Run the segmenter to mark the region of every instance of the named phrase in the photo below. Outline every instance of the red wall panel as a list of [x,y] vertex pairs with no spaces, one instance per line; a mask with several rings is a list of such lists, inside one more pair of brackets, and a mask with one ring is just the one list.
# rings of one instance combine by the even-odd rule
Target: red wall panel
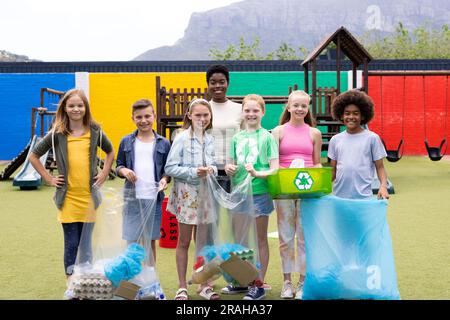
[[424,143],[426,136],[431,146],[438,146],[445,136],[449,139],[450,118],[449,101],[450,90],[448,76],[436,75],[419,76],[415,75],[395,76],[375,76],[369,76],[369,94],[375,102],[375,117],[369,124],[369,128],[380,135],[385,142],[388,149],[396,149],[401,138],[404,138],[404,155],[427,155]]

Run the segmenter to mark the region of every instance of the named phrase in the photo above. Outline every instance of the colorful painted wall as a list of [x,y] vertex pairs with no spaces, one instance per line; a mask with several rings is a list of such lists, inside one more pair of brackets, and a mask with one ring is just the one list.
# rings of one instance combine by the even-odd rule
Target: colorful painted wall
[[[206,88],[205,72],[188,72],[166,73],[85,73],[43,74],[0,74],[0,110],[3,115],[3,123],[0,127],[0,160],[8,160],[14,158],[28,143],[30,136],[31,107],[39,105],[40,87],[47,87],[63,91],[76,86],[84,88],[89,94],[93,114],[96,120],[100,122],[117,150],[121,137],[135,129],[131,119],[131,104],[138,99],[147,98],[156,102],[156,88],[155,79],[158,74],[161,78],[161,85],[167,88]],[[405,154],[426,154],[423,141],[425,137],[425,128],[431,145],[437,145],[445,135],[449,140],[450,112],[445,111],[449,96],[448,79],[444,76],[426,76],[424,82],[422,77],[416,76],[399,77],[393,76],[385,77],[369,76],[369,94],[374,98],[376,109],[375,117],[369,127],[382,136],[390,149],[395,147],[402,136],[405,140]],[[303,72],[230,72],[229,95],[244,95],[250,93],[257,93],[263,95],[287,95],[289,86],[296,84],[303,89]],[[269,129],[276,126],[283,109],[283,105],[269,105],[262,125]],[[318,86],[334,86],[336,79],[336,72],[318,72]],[[341,79],[341,90],[345,90],[350,82],[347,72],[343,72]]]
[[[147,98],[154,102],[156,101],[156,85],[155,80],[157,75],[161,77],[161,86],[168,88],[205,88],[207,85],[204,72],[188,72],[184,73],[90,73],[89,78],[89,86],[90,100],[94,117],[102,124],[104,130],[111,139],[116,150],[122,137],[135,129],[134,125],[131,120],[131,106],[137,99]],[[228,94],[233,95],[244,95],[250,93],[255,93],[263,95],[287,95],[289,86],[296,84],[303,89],[303,72],[231,72]],[[284,105],[270,105],[263,120],[263,126],[270,129],[276,126]],[[318,77],[318,84],[322,86],[332,86],[335,82],[336,76],[335,72],[321,72]],[[347,74],[343,73],[341,81],[343,88],[347,88]]]

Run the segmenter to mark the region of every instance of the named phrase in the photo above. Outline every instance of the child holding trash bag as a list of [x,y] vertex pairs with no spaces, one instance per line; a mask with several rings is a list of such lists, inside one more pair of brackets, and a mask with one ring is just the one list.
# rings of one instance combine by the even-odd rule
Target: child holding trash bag
[[[292,92],[288,97],[288,101],[280,119],[280,125],[274,128],[272,132],[279,146],[280,167],[284,168],[295,167],[321,167],[320,161],[322,141],[322,136],[320,130],[314,128],[315,124],[309,107],[311,99],[308,93],[301,90],[297,90]],[[281,199],[274,202],[277,213],[277,221],[279,240],[279,245],[284,281],[280,296],[282,299],[301,299],[306,269],[305,244],[301,221],[300,200]],[[295,289],[293,288],[291,274],[297,271],[300,275],[298,283]],[[295,254],[297,246],[297,258]]]
[[[179,234],[176,252],[176,260],[179,283],[179,288],[176,293],[175,300],[188,300],[188,294],[186,277],[189,245],[198,222],[199,198],[200,179],[204,179],[209,174],[217,175],[214,156],[214,138],[206,131],[212,128],[212,111],[209,102],[204,99],[195,99],[190,102],[183,123],[183,131],[177,135],[170,150],[165,168],[166,174],[174,178],[174,183],[170,192],[167,210],[176,215],[179,225]],[[199,295],[209,300],[216,300],[220,297],[209,285],[205,284],[200,287]]]
[[[329,144],[328,155],[331,161],[333,188],[334,197],[323,197],[302,202],[303,218],[308,256],[307,261],[308,272],[302,299],[390,299],[399,297],[397,286],[388,226],[385,219],[387,206],[387,201],[377,201],[373,199],[372,183],[375,170],[380,182],[378,199],[385,199],[389,197],[387,189],[387,177],[383,162],[386,152],[378,135],[362,127],[371,121],[374,115],[374,105],[372,99],[364,92],[357,90],[350,90],[337,96],[332,103],[331,110],[334,119],[342,121],[346,130],[332,137]],[[372,267],[376,269],[376,277],[371,277]],[[318,253],[317,244],[321,249]]]
[[[59,211],[57,220],[62,223],[64,235],[64,265],[67,278],[71,275],[79,251],[85,256],[79,258],[85,261],[89,261],[90,248],[79,248],[83,229],[86,235],[92,228],[95,221],[95,213],[102,200],[98,189],[107,178],[114,159],[114,154],[112,144],[92,117],[87,97],[81,89],[71,89],[65,93],[59,102],[55,117],[55,121],[52,129],[35,147],[30,154],[29,161],[36,170],[49,185],[56,187],[54,200]],[[46,171],[39,158],[52,148],[59,174],[55,177]],[[98,174],[97,167],[97,150],[98,146],[105,152],[106,156],[103,169]],[[70,292],[66,291],[65,298],[71,298]]]
[[378,199],[385,199],[390,198],[387,189],[387,174],[383,164],[383,158],[387,155],[379,136],[375,133],[361,127],[371,121],[374,115],[374,105],[372,99],[364,92],[357,90],[351,90],[341,94],[333,101],[332,108],[332,113],[334,118],[343,122],[346,127],[346,130],[332,137],[329,144],[328,156],[331,160],[333,187],[333,194],[341,198],[358,199],[369,199],[373,196],[371,185],[372,185],[374,169],[376,171],[380,183],[380,187],[377,195]]
[[[278,148],[274,137],[265,129],[261,127],[261,120],[265,112],[265,102],[261,96],[254,94],[249,94],[243,99],[242,106],[244,126],[245,129],[233,136],[230,155],[232,161],[225,166],[226,173],[231,176],[233,185],[236,185],[243,181],[249,174],[255,178],[252,181],[253,203],[256,216],[256,224],[257,240],[261,263],[260,279],[250,289],[244,299],[249,300],[258,300],[264,298],[265,294],[265,290],[271,290],[270,286],[264,283],[264,278],[266,273],[269,260],[269,251],[267,233],[269,216],[274,209],[272,200],[268,192],[268,185],[265,178],[274,170],[278,168]],[[229,285],[221,290],[224,294],[239,291],[231,285]]]
[[122,237],[129,242],[138,242],[139,233],[145,232],[145,239],[151,240],[153,263],[156,258],[155,240],[159,239],[162,211],[162,202],[165,190],[171,178],[165,174],[164,169],[171,145],[167,139],[159,135],[152,129],[155,118],[155,113],[151,100],[141,99],[132,104],[132,119],[136,126],[137,130],[121,139],[116,162],[116,172],[118,176],[125,179],[123,218],[123,226]]

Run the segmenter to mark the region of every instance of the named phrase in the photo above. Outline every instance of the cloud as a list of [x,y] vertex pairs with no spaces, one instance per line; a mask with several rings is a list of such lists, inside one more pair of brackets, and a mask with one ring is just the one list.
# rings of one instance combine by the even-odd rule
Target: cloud
[[2,1],[0,16],[0,49],[46,61],[102,61],[129,60],[149,49],[165,45],[170,45],[183,36],[192,12],[200,12],[237,2],[237,0],[198,0],[184,1],[168,0],[160,1],[138,0],[42,0],[38,1],[26,0]]

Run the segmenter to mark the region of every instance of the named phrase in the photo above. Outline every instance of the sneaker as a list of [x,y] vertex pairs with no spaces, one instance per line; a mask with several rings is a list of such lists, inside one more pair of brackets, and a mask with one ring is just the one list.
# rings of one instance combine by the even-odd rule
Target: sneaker
[[250,288],[248,293],[244,296],[243,300],[260,300],[264,298],[265,296],[265,291],[263,287],[256,287],[254,286]]
[[272,289],[272,288],[269,284],[265,283],[263,283],[262,289],[263,287],[266,292],[268,291],[271,291]]
[[249,291],[248,287],[238,287],[230,284],[225,287],[221,289],[221,293],[226,294],[234,295],[235,294],[246,293]]
[[64,292],[63,299],[66,300],[72,300],[76,299],[76,297],[74,291],[72,289],[68,289]]
[[303,282],[299,282],[296,289],[295,298],[296,300],[300,300],[302,299],[303,291],[303,284],[304,286]]
[[283,299],[290,299],[294,298],[293,288],[292,285],[291,281],[287,280],[285,280],[281,291],[280,297]]

